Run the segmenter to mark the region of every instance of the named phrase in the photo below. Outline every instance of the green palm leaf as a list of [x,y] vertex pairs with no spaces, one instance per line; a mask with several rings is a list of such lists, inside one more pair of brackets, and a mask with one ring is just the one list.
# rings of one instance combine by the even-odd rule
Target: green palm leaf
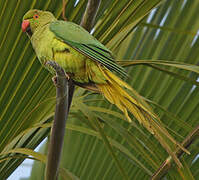
[[[137,65],[126,68],[130,77],[126,81],[151,103],[162,122],[175,139],[182,142],[185,138],[198,124],[198,101],[199,97],[198,84],[198,48],[199,40],[197,34],[199,27],[198,18],[199,2],[195,0],[190,1],[184,0],[180,1],[142,0],[116,0],[110,1],[102,0],[93,31],[94,36],[113,51],[117,60],[128,60]],[[16,0],[10,1],[6,0],[0,2],[0,112],[0,179],[7,179],[28,155],[28,151],[13,151],[22,148],[34,149],[49,133],[55,105],[55,88],[47,71],[43,69],[36,58],[28,39],[21,31],[21,20],[25,12],[31,8],[47,9],[53,12],[58,18],[62,11],[62,0],[34,1]],[[130,127],[128,123],[120,120],[124,117],[118,110],[103,99],[100,95],[89,93],[81,89],[77,89],[73,101],[65,138],[65,143],[61,165],[63,178],[67,176],[74,178],[87,179],[121,179],[125,173],[129,179],[149,179],[152,174],[156,172],[158,168],[168,155],[153,136],[135,121]],[[184,170],[179,170],[174,166],[166,175],[167,179],[183,178],[180,174],[193,179],[199,177],[199,159],[195,159],[199,152],[199,141],[195,140],[189,148],[191,155],[183,155]],[[76,0],[67,1],[66,16],[71,21],[79,23],[86,7],[87,0],[80,0],[76,5]],[[35,162],[31,178],[43,179],[44,166]],[[91,115],[85,113],[80,107],[80,103],[87,108]],[[97,125],[89,119],[100,119]],[[101,134],[95,129],[98,124],[100,128]],[[42,153],[46,154],[47,148],[43,147]],[[150,15],[147,14],[155,7]],[[124,171],[123,175],[119,171]]]

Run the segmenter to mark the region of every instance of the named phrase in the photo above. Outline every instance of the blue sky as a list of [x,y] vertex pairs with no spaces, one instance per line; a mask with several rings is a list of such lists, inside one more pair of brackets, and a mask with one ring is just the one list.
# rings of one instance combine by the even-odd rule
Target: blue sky
[[[22,178],[27,178],[29,177],[31,173],[32,165],[34,162],[34,160],[28,159],[26,159],[13,173],[7,180],[20,180]],[[45,143],[46,139],[45,138],[35,150],[37,152],[38,152],[41,146]]]
[[31,170],[32,165],[34,161],[32,160],[31,160],[28,159],[24,161],[14,172],[7,180],[20,180],[20,178],[28,178],[30,176]]

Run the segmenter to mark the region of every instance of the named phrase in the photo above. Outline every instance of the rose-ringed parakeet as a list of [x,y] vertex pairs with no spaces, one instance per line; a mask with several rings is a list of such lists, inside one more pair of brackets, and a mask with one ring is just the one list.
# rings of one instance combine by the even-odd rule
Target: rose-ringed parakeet
[[27,12],[23,17],[22,28],[23,32],[27,32],[37,56],[41,63],[45,67],[51,72],[54,70],[44,64],[50,60],[54,61],[62,67],[70,78],[78,85],[85,88],[102,93],[110,102],[116,105],[119,109],[123,111],[128,119],[129,121],[128,110],[141,122],[145,121],[146,117],[146,114],[150,115],[151,112],[147,110],[147,108],[128,94],[122,87],[124,87],[131,90],[132,88],[111,72],[114,71],[123,76],[127,76],[127,75],[123,68],[116,63],[110,50],[108,49],[84,29],[75,23],[57,20],[51,12],[38,10],[33,9]]
[[[80,26],[74,23],[58,20],[55,18],[53,14],[47,11],[35,10],[30,10],[23,16],[22,30],[27,33],[30,39],[37,56],[40,61],[48,70],[52,72],[52,69],[45,65],[46,61],[54,61],[62,67],[70,78],[78,85],[89,90],[99,92],[105,96],[107,100],[116,105],[125,115],[130,122],[130,117],[128,116],[128,112],[132,113],[135,118],[160,140],[160,134],[164,134],[172,141],[177,144],[163,127],[163,130],[155,120],[157,117],[151,110],[149,106],[142,100],[138,100],[139,95],[126,83],[113,73],[114,71],[122,76],[127,75],[123,68],[118,65],[115,61],[110,50],[108,49],[84,29]],[[171,153],[171,149],[162,140],[161,144]],[[132,92],[133,96],[129,95],[124,87]]]

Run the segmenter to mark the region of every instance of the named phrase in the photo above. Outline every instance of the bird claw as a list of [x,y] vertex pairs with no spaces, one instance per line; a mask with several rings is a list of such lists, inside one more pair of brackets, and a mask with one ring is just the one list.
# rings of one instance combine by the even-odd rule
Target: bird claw
[[65,72],[66,79],[69,81],[70,80],[70,76],[66,73]]
[[[58,87],[57,78],[57,76],[53,76],[52,79],[52,80],[54,84],[54,85]],[[65,72],[65,76],[68,81],[70,80],[70,76],[66,73]]]
[[57,81],[57,76],[53,76],[52,79],[53,82],[55,86],[58,86]]

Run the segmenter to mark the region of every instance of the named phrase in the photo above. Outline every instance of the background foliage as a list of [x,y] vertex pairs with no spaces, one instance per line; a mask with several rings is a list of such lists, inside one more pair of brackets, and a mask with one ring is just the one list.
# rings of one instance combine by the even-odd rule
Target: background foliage
[[[198,100],[199,96],[198,85],[199,40],[198,36],[199,22],[199,0],[169,0],[165,1],[157,0],[116,0],[110,1],[102,0],[101,4],[92,33],[103,43],[113,51],[117,60],[128,60],[135,63],[126,68],[130,76],[126,81],[143,96],[149,99],[156,112],[171,134],[180,142],[198,125]],[[22,33],[20,25],[24,13],[31,8],[46,9],[51,10],[58,18],[62,10],[62,1],[50,0],[44,1],[6,0],[0,2],[0,123],[0,179],[6,179],[30,153],[25,149],[17,148],[27,148],[34,149],[49,133],[50,122],[52,121],[55,103],[55,89],[51,80],[51,75],[41,67],[34,53],[27,37]],[[74,175],[82,179],[121,179],[126,175],[131,179],[148,179],[159,167],[168,155],[153,136],[135,121],[132,125],[122,121],[123,115],[114,107],[108,103],[99,95],[93,94],[78,88],[75,93],[67,127],[61,167],[65,167],[61,174],[65,176],[69,176],[74,179]],[[199,159],[195,159],[199,152],[199,142],[197,138],[189,148],[191,155],[183,155],[185,168],[179,171],[173,163],[173,167],[166,175],[167,179],[193,179],[199,177]],[[66,16],[71,21],[79,23],[84,12],[87,2],[86,0],[69,0],[66,9]],[[36,161],[31,174],[31,179],[42,179],[44,165]],[[43,146],[41,152],[46,153],[47,148]],[[41,159],[37,153],[34,158]],[[152,8],[156,8],[148,15]],[[99,116],[102,122],[98,121]],[[197,65],[192,66],[186,64]],[[159,60],[154,62],[150,61]]]

